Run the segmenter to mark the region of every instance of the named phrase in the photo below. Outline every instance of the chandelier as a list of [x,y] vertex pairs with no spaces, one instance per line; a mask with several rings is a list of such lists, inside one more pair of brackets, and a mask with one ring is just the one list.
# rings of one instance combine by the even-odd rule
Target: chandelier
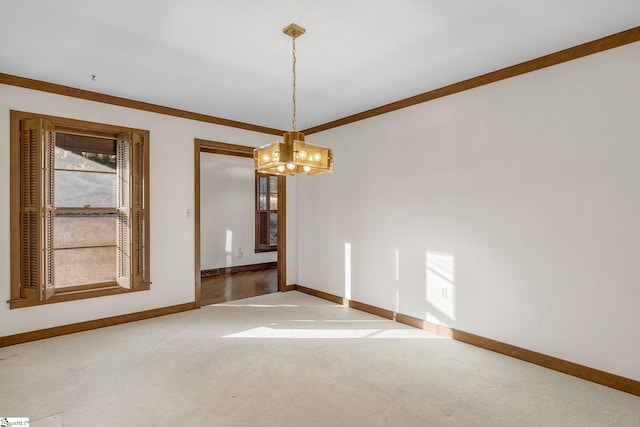
[[333,154],[331,149],[306,143],[304,133],[296,131],[296,49],[295,44],[296,38],[304,34],[306,30],[297,24],[292,23],[283,29],[283,32],[292,38],[293,76],[293,87],[292,130],[283,134],[283,141],[275,141],[269,144],[254,149],[254,160],[256,172],[278,175],[285,175],[304,174],[311,175],[332,172],[333,166]]

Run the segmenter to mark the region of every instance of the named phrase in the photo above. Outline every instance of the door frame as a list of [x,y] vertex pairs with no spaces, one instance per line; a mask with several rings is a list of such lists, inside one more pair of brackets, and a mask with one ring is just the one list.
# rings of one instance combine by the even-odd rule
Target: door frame
[[[200,206],[201,194],[200,171],[201,153],[228,155],[240,157],[253,158],[254,147],[231,144],[200,139],[194,139],[194,169],[195,173],[194,180],[194,193],[195,199],[194,203],[195,261],[195,308],[201,308],[201,245]],[[277,271],[278,291],[283,292],[291,289],[286,284],[286,180],[284,176],[278,176],[278,239],[277,260],[278,266]]]

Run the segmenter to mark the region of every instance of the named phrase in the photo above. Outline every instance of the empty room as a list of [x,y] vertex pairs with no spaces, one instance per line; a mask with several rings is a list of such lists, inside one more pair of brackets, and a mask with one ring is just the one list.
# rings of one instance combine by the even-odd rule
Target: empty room
[[640,4],[637,0],[587,1],[311,1],[134,1],[24,0],[0,5],[0,424],[67,427],[120,425],[267,426],[507,426],[640,425],[640,270]]

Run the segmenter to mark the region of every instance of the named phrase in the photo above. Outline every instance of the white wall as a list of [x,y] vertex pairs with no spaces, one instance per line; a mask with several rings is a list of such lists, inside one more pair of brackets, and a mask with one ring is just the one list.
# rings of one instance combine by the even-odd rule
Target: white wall
[[[269,252],[255,253],[255,176],[253,159],[217,154],[201,153],[201,212],[201,270],[224,267],[245,265],[277,261],[277,252]],[[230,232],[230,241],[226,239]]]
[[287,228],[286,235],[286,274],[287,284],[298,284],[299,275],[298,268],[298,212],[297,183],[300,176],[287,177],[286,184],[287,191],[286,208],[286,224]]
[[640,380],[638,325],[640,321],[640,278],[638,266],[640,247],[640,42],[316,134],[308,135],[308,142],[334,147],[335,171],[330,175],[298,178],[299,284],[348,297],[345,269],[345,243],[350,243],[351,298],[360,301],[634,379]]
[[7,303],[0,304],[0,336],[4,336],[29,331],[190,302],[194,301],[195,278],[194,219],[187,215],[187,209],[194,210],[194,138],[199,138],[244,145],[255,146],[273,141],[273,136],[83,100],[0,84],[0,302],[10,299],[9,242],[9,113],[11,109],[150,130],[150,219],[151,291],[140,292],[10,310]]

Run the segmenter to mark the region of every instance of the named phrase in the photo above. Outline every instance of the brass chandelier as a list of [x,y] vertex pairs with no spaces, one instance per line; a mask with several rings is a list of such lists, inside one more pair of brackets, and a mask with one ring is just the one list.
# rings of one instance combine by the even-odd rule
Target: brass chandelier
[[306,143],[304,133],[296,131],[296,51],[295,42],[296,38],[304,34],[306,30],[297,24],[292,23],[283,29],[283,32],[292,38],[293,46],[292,52],[293,62],[293,87],[292,130],[283,134],[283,141],[275,141],[269,144],[254,149],[254,158],[255,168],[258,172],[276,175],[284,175],[305,174],[310,175],[333,172],[333,154],[331,149]]

